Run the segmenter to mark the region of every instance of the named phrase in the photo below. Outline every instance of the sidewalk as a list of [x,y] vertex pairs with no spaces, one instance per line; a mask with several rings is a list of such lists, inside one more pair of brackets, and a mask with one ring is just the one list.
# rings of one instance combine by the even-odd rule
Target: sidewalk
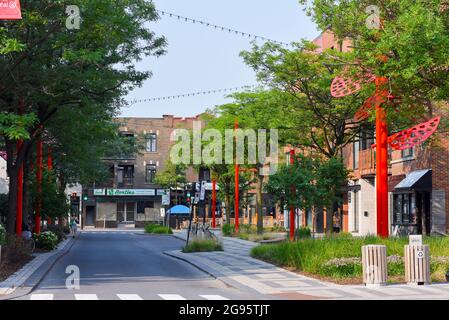
[[[34,254],[35,258],[28,263],[4,281],[0,283],[0,297],[14,293],[19,287],[31,287],[38,282],[42,274],[45,274],[55,260],[69,250],[72,244],[76,240],[69,236],[67,239],[61,242],[55,250],[44,253]],[[49,268],[40,268],[44,266]]]
[[[199,268],[229,285],[236,287],[244,286],[259,293],[287,299],[337,299],[348,300],[361,299],[382,300],[405,299],[449,299],[449,284],[435,284],[428,286],[390,285],[376,289],[369,289],[362,285],[339,285],[321,281],[301,275],[250,257],[249,253],[251,249],[259,244],[235,238],[223,237],[224,252],[189,253],[185,254],[179,251],[164,252],[168,255],[185,261]],[[178,231],[173,235],[185,241],[186,231]]]

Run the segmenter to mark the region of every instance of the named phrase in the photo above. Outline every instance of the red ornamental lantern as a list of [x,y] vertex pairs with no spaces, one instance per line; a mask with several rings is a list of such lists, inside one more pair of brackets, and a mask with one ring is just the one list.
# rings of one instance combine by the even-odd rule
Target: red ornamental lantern
[[19,0],[0,0],[0,20],[17,20],[22,19],[21,11],[20,2]]

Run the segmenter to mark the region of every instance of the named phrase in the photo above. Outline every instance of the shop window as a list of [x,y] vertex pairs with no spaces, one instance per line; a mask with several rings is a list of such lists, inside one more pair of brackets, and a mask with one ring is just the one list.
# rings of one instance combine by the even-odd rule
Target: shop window
[[138,202],[137,203],[137,213],[145,213],[145,209],[148,208],[154,208],[154,202],[152,201],[140,201]]
[[415,194],[413,193],[406,193],[402,194],[395,194],[393,199],[394,203],[393,206],[394,210],[393,217],[393,224],[398,225],[408,225],[417,223],[417,212]]

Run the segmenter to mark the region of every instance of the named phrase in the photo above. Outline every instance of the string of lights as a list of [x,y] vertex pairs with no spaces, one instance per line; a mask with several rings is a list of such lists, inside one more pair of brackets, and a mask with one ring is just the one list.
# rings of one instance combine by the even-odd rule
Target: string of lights
[[201,91],[188,93],[169,96],[154,97],[150,98],[140,99],[136,99],[129,101],[130,104],[134,104],[146,102],[150,102],[163,101],[178,99],[197,96],[203,95],[207,95],[219,93],[227,93],[234,92],[242,90],[247,90],[258,87],[254,85],[247,85],[245,86],[235,87]]
[[223,26],[218,25],[208,22],[179,15],[173,13],[160,10],[155,10],[163,16],[167,16],[171,18],[177,19],[181,21],[194,24],[199,24],[211,28],[213,28],[218,31],[226,32],[244,37],[251,39],[260,40],[286,46],[294,46],[291,44],[280,41],[270,39],[266,37],[253,34],[236,30]]

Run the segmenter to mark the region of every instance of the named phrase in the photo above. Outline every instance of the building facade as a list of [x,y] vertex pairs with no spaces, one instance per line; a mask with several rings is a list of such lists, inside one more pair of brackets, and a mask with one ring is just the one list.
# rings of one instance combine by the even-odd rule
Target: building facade
[[[168,192],[155,183],[156,173],[163,171],[168,161],[172,144],[171,137],[176,129],[193,129],[193,121],[200,121],[199,117],[181,118],[170,115],[165,115],[161,118],[120,118],[116,120],[120,123],[120,134],[124,137],[128,137],[132,139],[143,139],[144,149],[131,155],[122,155],[110,158],[104,159],[105,164],[109,167],[110,179],[108,183],[85,187],[83,191],[82,219],[83,227],[114,228],[121,226],[142,227],[149,222],[163,222],[167,205],[162,203],[162,198]],[[198,174],[190,166],[185,174],[188,181],[198,181]]]

